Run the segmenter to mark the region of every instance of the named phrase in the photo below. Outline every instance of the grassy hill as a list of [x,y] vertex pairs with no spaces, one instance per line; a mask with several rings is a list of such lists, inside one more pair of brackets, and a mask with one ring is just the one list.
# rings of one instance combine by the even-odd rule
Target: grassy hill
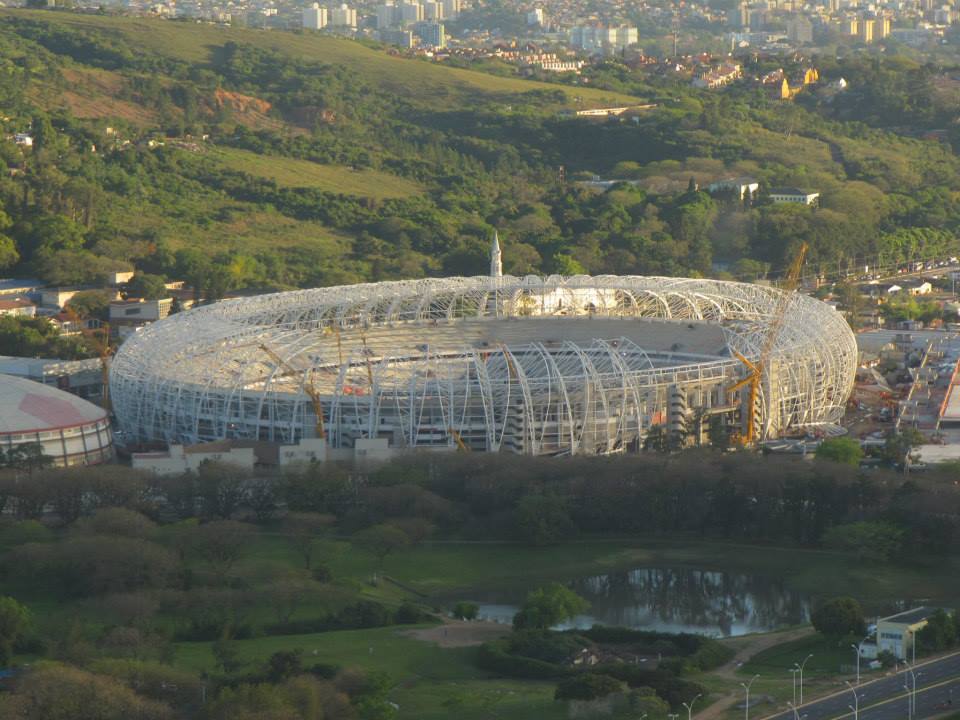
[[294,188],[313,188],[326,192],[378,199],[399,198],[420,194],[425,189],[415,182],[380,171],[369,169],[356,169],[346,166],[321,164],[295,158],[261,155],[250,151],[234,148],[215,148],[207,154],[227,168],[254,176],[273,180],[279,187]]
[[458,97],[469,96],[474,99],[479,92],[494,99],[508,100],[510,95],[539,90],[563,91],[568,105],[579,103],[586,107],[637,102],[637,98],[625,94],[589,88],[573,88],[516,78],[501,77],[387,54],[384,50],[371,48],[357,42],[308,32],[300,33],[232,28],[214,25],[152,19],[57,13],[6,8],[0,11],[0,17],[26,18],[39,22],[82,28],[122,38],[144,52],[193,63],[209,62],[213,53],[225,43],[231,41],[279,52],[289,56],[327,63],[345,65],[357,73],[376,80],[385,89],[427,102],[451,102]]

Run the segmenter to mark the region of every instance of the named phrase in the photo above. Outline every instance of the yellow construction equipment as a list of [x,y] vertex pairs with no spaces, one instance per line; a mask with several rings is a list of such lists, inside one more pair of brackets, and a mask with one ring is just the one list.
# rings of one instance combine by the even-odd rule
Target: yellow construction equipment
[[258,346],[276,365],[291,375],[304,374],[303,388],[310,400],[317,420],[316,425],[317,438],[326,439],[326,435],[321,398],[314,384],[312,369],[304,371],[297,370],[264,343]]
[[362,350],[366,365],[369,384],[369,392],[372,393],[374,386],[374,379],[371,361],[370,359],[371,351],[368,349],[365,331],[365,327],[361,324],[360,329],[360,335],[362,343]]
[[790,300],[799,283],[803,265],[808,249],[808,244],[802,243],[786,273],[781,288],[783,292],[779,297],[756,362],[752,362],[734,349],[733,354],[748,368],[748,375],[730,387],[727,392],[731,394],[745,387],[749,387],[749,394],[747,399],[745,431],[734,436],[734,440],[744,446],[752,445],[756,438],[756,406],[760,388],[764,375],[768,368],[774,347],[783,327]]
[[88,326],[88,318],[83,317],[68,305],[63,309],[67,319],[77,325],[87,347],[99,357],[101,365],[102,385],[102,407],[109,412],[111,408],[109,392],[109,360],[115,349],[111,344],[110,327],[108,323],[102,322],[93,327]]
[[470,448],[464,442],[459,432],[454,429],[451,426],[448,430],[449,435],[453,438],[459,450],[463,452],[471,452]]

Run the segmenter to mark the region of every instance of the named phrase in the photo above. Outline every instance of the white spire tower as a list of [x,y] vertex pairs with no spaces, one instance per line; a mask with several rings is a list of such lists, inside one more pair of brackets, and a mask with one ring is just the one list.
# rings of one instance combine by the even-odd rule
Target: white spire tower
[[502,257],[498,235],[498,233],[495,229],[491,248],[490,265],[490,277],[499,278],[503,276]]

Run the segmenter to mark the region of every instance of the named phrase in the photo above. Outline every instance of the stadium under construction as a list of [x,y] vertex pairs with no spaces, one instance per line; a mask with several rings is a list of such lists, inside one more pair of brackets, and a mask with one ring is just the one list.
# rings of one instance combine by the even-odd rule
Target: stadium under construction
[[[614,453],[641,449],[652,432],[682,438],[685,443],[705,442],[716,426],[761,440],[838,424],[854,382],[858,354],[854,337],[840,313],[808,296],[759,285],[701,279],[626,276],[522,277],[500,276],[498,254],[490,276],[376,283],[280,293],[220,302],[171,316],[144,329],[122,346],[111,366],[111,391],[117,420],[130,442],[194,443],[232,438],[290,444],[321,437],[328,457],[345,456],[361,446],[385,452],[443,448],[545,455]],[[752,392],[744,379],[757,372]]]

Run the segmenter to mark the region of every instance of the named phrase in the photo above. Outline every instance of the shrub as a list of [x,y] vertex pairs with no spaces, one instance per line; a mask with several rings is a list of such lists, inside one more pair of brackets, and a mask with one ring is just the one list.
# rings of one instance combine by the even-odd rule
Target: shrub
[[610,694],[620,692],[624,689],[622,683],[609,675],[590,673],[584,673],[566,679],[560,682],[557,687],[554,696],[556,700],[593,700],[605,697]]
[[481,668],[506,677],[534,679],[552,679],[570,674],[570,670],[559,665],[535,659],[510,654],[507,650],[507,640],[498,640],[484,644],[480,647],[477,656],[477,663]]
[[576,635],[537,630],[515,631],[507,640],[507,650],[510,654],[534,659],[552,663],[562,663],[574,655],[590,643],[586,639]]
[[463,601],[456,603],[452,611],[454,616],[463,620],[475,620],[479,612],[479,606],[474,603]]

